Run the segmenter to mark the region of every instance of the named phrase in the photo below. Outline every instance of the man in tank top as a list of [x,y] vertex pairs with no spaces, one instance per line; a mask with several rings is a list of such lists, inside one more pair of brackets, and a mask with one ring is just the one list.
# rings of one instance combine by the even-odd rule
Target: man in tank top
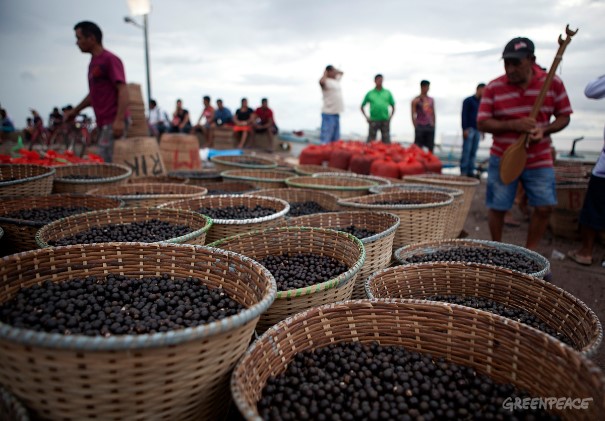
[[415,144],[421,147],[426,147],[432,153],[434,148],[435,126],[436,122],[434,100],[427,95],[430,87],[430,82],[426,80],[422,80],[420,83],[421,92],[419,96],[415,97],[412,101],[411,106],[412,121],[415,129]]

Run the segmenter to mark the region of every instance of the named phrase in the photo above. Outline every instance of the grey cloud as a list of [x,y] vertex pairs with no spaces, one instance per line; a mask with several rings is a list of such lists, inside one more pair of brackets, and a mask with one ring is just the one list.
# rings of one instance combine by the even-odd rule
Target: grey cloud
[[35,81],[36,79],[35,75],[32,72],[28,71],[22,71],[19,76],[21,80],[26,81]]
[[297,86],[301,84],[299,82],[291,79],[279,76],[275,76],[264,74],[245,74],[242,76],[241,85],[264,86]]

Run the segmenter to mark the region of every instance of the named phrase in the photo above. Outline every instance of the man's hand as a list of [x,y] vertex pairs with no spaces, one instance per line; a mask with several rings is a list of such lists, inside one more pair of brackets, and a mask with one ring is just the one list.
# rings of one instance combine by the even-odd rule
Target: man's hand
[[469,133],[469,129],[465,129],[464,131],[463,129],[463,139],[466,139],[467,138]]
[[113,122],[112,126],[112,130],[114,139],[118,139],[122,137],[124,133],[125,129],[125,124],[123,120],[121,119],[117,119]]
[[529,142],[530,144],[539,142],[543,139],[544,135],[544,129],[540,127],[536,127],[530,131],[528,136]]
[[69,122],[74,120],[77,114],[74,108],[70,110],[67,110],[64,112],[63,117],[64,121]]
[[528,117],[525,117],[509,121],[512,130],[522,133],[531,133],[536,127],[536,120],[532,118]]

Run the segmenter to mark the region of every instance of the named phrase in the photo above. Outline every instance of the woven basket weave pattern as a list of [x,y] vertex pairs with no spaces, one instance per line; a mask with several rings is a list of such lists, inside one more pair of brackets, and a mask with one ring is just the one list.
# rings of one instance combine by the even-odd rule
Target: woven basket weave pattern
[[335,212],[301,216],[286,221],[291,226],[303,226],[325,228],[344,228],[352,225],[376,232],[376,234],[366,238],[361,239],[365,249],[366,259],[358,274],[353,291],[352,299],[366,298],[365,283],[366,278],[375,272],[388,266],[391,260],[394,237],[400,222],[396,215],[384,212],[356,211]]
[[12,393],[42,418],[76,420],[96,418],[145,420],[150,419],[180,420],[219,419],[225,415],[228,404],[228,382],[231,370],[248,345],[259,316],[269,307],[275,296],[275,281],[266,269],[246,257],[215,249],[167,244],[155,245],[135,243],[110,243],[43,249],[5,258],[0,271],[0,302],[7,300],[20,288],[49,280],[56,282],[83,276],[103,276],[111,272],[134,277],[155,276],[166,273],[175,278],[199,277],[208,287],[219,288],[247,308],[237,315],[198,327],[147,335],[127,335],[108,337],[65,336],[17,329],[0,323],[0,376]]
[[313,174],[314,177],[319,178],[343,177],[347,177],[359,179],[372,181],[377,183],[377,185],[392,185],[391,181],[387,178],[373,175],[368,175],[353,173],[335,171],[337,172],[321,172]]
[[594,354],[602,341],[602,327],[596,315],[584,303],[565,291],[545,281],[505,269],[481,264],[452,262],[448,263],[426,263],[386,268],[368,279],[366,285],[369,298],[393,298],[420,299],[433,295],[451,295],[474,296],[490,299],[504,305],[522,309],[537,317],[548,326],[570,338],[575,349],[590,355]]
[[274,197],[287,201],[290,205],[293,203],[299,203],[311,201],[315,202],[328,211],[338,211],[342,208],[338,204],[338,197],[328,193],[315,190],[292,188],[282,188],[280,189],[264,189],[251,193],[252,195]]
[[0,197],[23,196],[25,197],[50,195],[53,187],[53,183],[56,173],[55,169],[38,165],[22,164],[0,164]]
[[30,419],[26,409],[15,397],[2,387],[0,387],[0,420],[7,421],[27,421]]
[[[215,167],[219,171],[223,171],[237,169],[266,169],[264,170],[275,169],[278,163],[271,159],[256,156],[246,155],[232,155],[220,156],[221,155],[210,158]],[[258,164],[251,164],[250,161],[258,162]]]
[[293,168],[295,172],[300,175],[308,175],[310,176],[317,173],[344,173],[349,174],[349,173],[337,168],[330,167],[326,167],[321,165],[316,165],[305,164],[301,165],[297,165]]
[[99,188],[90,191],[89,194],[94,195],[111,197],[123,200],[127,206],[152,207],[157,206],[174,201],[202,197],[207,193],[207,189],[199,186],[191,185],[168,183],[142,183],[140,184],[127,184],[116,186]]
[[286,180],[286,184],[290,187],[309,189],[314,189],[328,192],[340,198],[345,198],[361,196],[369,193],[369,188],[378,184],[377,182],[361,178],[343,176],[315,177],[320,174],[315,174],[316,176],[298,176],[292,177]]
[[286,171],[268,170],[228,170],[221,173],[223,179],[228,180],[243,181],[248,182],[254,185],[259,189],[267,189],[287,187],[285,180],[290,177],[292,177],[292,173]]
[[[128,178],[132,175],[132,170],[124,165],[109,163],[98,163],[94,164],[75,164],[56,168],[56,176],[53,185],[53,193],[73,193],[84,194],[94,189],[106,186],[119,185],[127,182]],[[73,175],[98,177],[95,179],[78,179],[64,178],[67,176],[73,176]]]
[[326,346],[332,343],[359,341],[365,343],[377,341],[382,345],[403,346],[412,351],[430,354],[434,357],[443,357],[454,363],[469,366],[499,382],[511,383],[537,397],[555,396],[568,397],[595,397],[587,410],[567,410],[564,417],[571,420],[595,420],[605,418],[605,380],[599,369],[587,358],[546,335],[528,327],[485,312],[454,305],[404,300],[359,300],[327,305],[298,314],[271,328],[251,346],[235,368],[231,381],[231,391],[238,408],[246,420],[260,420],[256,404],[269,377],[281,374],[297,353]]

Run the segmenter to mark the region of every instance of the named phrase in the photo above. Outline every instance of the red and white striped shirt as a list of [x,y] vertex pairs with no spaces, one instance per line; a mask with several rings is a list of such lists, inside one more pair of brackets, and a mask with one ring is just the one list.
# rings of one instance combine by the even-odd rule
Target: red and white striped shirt
[[[503,121],[528,117],[546,78],[547,73],[535,64],[533,68],[534,75],[528,87],[524,89],[517,85],[509,84],[506,74],[490,82],[484,89],[478,113],[477,122],[492,118]],[[543,127],[548,125],[552,116],[570,115],[573,111],[563,83],[559,77],[555,76],[546,96],[545,100],[536,119],[538,126]],[[551,136],[546,136],[539,142],[530,144],[527,153],[526,168],[534,168],[553,167],[551,152]],[[491,155],[501,157],[506,149],[516,142],[520,135],[518,132],[511,131],[493,135],[493,143],[490,151]]]

